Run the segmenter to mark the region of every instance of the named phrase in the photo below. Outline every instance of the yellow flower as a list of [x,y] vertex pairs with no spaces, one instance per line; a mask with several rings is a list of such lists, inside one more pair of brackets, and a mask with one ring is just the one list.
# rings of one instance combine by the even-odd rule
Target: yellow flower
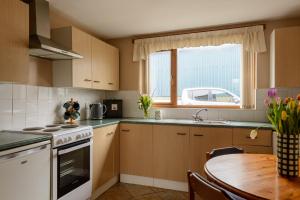
[[287,114],[286,111],[282,111],[281,116],[281,118],[284,122],[287,118]]
[[290,109],[293,111],[295,108],[296,104],[294,100],[292,100],[294,99],[290,100],[288,104],[289,104]]

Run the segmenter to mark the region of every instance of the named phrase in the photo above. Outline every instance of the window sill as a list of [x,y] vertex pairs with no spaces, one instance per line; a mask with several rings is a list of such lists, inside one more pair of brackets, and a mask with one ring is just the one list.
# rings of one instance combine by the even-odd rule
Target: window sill
[[152,105],[154,106],[152,107],[157,108],[204,108],[221,109],[230,109],[243,110],[239,107],[241,106],[233,106],[227,105],[229,106],[219,105],[221,106],[215,105],[180,105],[166,104],[160,103],[156,103]]

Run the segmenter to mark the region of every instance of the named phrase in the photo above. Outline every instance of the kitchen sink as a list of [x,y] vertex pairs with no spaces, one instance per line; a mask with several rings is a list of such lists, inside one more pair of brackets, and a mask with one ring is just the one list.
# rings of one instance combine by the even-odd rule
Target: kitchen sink
[[225,125],[231,123],[228,121],[214,120],[210,120],[196,121],[194,119],[194,123],[199,124],[208,124],[221,125]]

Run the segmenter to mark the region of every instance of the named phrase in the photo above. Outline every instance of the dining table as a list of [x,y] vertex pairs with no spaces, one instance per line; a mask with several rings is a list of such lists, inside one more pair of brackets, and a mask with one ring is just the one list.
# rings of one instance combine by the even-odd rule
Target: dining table
[[276,155],[266,154],[248,154],[231,154],[214,157],[207,161],[204,167],[208,180],[229,191],[239,196],[248,200],[274,199],[279,200],[300,200],[300,177],[284,177],[278,174],[277,169],[277,159]]

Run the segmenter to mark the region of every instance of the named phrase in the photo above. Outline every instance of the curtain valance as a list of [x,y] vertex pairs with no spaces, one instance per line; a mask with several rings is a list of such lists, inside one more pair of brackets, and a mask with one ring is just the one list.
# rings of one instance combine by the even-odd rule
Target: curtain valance
[[169,36],[150,38],[142,39],[138,39],[134,41],[133,57],[133,61],[139,61],[146,60],[148,56],[152,53],[157,51],[188,47],[211,46],[221,45],[227,43],[237,43],[242,44],[245,51],[257,53],[266,51],[266,47],[263,26],[260,25],[248,27],[223,30],[205,32],[186,34]]

